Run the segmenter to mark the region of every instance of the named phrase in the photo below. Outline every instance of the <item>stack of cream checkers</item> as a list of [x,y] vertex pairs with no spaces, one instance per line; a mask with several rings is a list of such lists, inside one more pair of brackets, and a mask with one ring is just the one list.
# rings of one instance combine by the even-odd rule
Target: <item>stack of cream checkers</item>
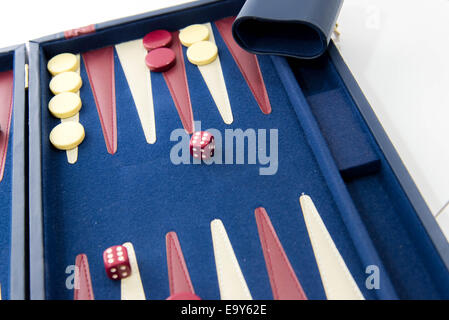
[[73,164],[77,161],[78,155],[78,147],[84,139],[85,135],[84,127],[79,122],[79,114],[82,104],[79,91],[82,86],[82,81],[79,70],[80,66],[80,61],[79,56],[69,53],[63,53],[52,58],[48,63],[47,68],[53,77],[50,83],[50,89],[55,96],[50,101],[48,106],[49,110],[54,117],[61,119],[61,124],[57,125],[50,133],[50,141],[55,148],[66,151],[68,162]]
[[217,46],[212,42],[208,41],[210,38],[210,31],[207,25],[195,24],[185,28],[180,31],[179,38],[182,44],[188,48],[187,53],[188,60],[192,63],[196,65],[206,65],[211,63],[217,58],[218,52]]
[[180,30],[179,37],[181,43],[188,48],[186,54],[189,62],[197,66],[209,90],[221,116],[226,124],[231,124],[234,120],[223,73],[219,57],[218,50],[210,23],[198,24],[192,25]]

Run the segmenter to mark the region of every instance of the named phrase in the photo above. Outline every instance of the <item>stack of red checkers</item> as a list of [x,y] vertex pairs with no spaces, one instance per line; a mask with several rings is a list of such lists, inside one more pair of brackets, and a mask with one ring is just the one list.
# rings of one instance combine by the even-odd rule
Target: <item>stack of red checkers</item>
[[149,69],[154,72],[163,72],[169,70],[175,64],[176,60],[176,55],[174,51],[167,47],[171,46],[172,41],[172,37],[171,33],[165,30],[156,30],[149,33],[144,37],[143,42],[144,47],[149,51],[145,59],[145,62]]

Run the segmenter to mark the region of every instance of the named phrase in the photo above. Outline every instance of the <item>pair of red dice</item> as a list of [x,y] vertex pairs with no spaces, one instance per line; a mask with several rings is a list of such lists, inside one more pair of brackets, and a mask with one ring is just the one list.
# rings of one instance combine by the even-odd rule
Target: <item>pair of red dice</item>
[[194,158],[203,160],[207,160],[213,157],[215,152],[215,140],[212,134],[206,131],[198,131],[193,134],[190,141],[190,153]]

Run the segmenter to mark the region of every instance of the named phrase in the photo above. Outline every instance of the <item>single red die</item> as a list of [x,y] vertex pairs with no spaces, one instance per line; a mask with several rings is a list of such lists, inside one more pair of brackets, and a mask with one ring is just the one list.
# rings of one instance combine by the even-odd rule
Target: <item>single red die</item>
[[211,158],[214,156],[215,146],[214,137],[210,133],[205,131],[195,132],[192,136],[190,142],[190,153],[194,158],[206,160]]
[[127,251],[126,247],[120,245],[114,246],[109,248],[104,251],[103,255],[103,259],[106,272],[109,278],[114,280],[118,280],[129,277],[131,273],[131,268]]

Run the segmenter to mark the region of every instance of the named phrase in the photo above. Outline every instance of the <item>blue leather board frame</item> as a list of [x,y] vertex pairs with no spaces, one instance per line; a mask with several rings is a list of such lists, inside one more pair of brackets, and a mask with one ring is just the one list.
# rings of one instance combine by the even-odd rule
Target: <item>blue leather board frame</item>
[[[259,268],[264,265],[252,212],[257,205],[264,205],[270,215],[301,282],[310,298],[321,299],[324,295],[297,202],[297,197],[303,190],[313,196],[326,224],[366,297],[387,299],[402,298],[442,298],[447,291],[447,270],[404,192],[383,156],[384,174],[391,185],[391,193],[400,195],[395,209],[406,209],[401,220],[394,220],[394,226],[402,228],[399,236],[420,235],[416,242],[406,241],[410,252],[418,248],[407,270],[399,270],[380,249],[390,249],[381,241],[377,240],[379,229],[366,223],[378,223],[368,220],[370,210],[363,210],[364,197],[357,196],[361,189],[358,185],[348,185],[343,181],[288,61],[278,57],[259,57],[274,109],[271,120],[288,128],[288,134],[280,131],[281,145],[293,137],[299,137],[295,147],[300,147],[302,153],[292,152],[299,159],[298,164],[288,161],[287,170],[281,168],[276,179],[283,179],[279,188],[294,189],[294,195],[280,199],[272,199],[269,194],[263,193],[260,198],[248,191],[247,199],[238,199],[238,209],[230,204],[220,202],[219,211],[214,217],[222,217],[254,297],[258,299],[271,299],[271,291],[266,273]],[[47,231],[67,224],[74,226],[81,220],[94,218],[96,213],[80,212],[78,217],[64,215],[57,204],[48,204],[49,194],[44,194],[42,188],[58,181],[59,173],[53,178],[48,174],[51,163],[56,172],[64,172],[65,154],[58,154],[51,149],[45,136],[56,121],[49,116],[45,105],[50,96],[47,88],[49,77],[44,62],[55,54],[68,51],[74,52],[83,51],[141,37],[149,30],[157,28],[179,28],[192,23],[206,22],[237,13],[244,1],[201,1],[194,4],[141,16],[136,21],[127,19],[109,23],[104,28],[99,24],[97,33],[68,40],[53,36],[30,43],[30,277],[30,295],[32,299],[57,298],[71,298],[71,292],[62,288],[66,276],[61,267],[73,262],[77,253],[87,252],[92,266],[94,290],[99,298],[117,298],[119,289],[106,281],[100,256],[105,246],[130,240],[130,234],[117,235],[114,225],[103,226],[103,232],[90,239],[94,248],[83,246],[72,233],[69,244],[58,244],[59,234]],[[168,294],[163,237],[174,226],[185,225],[184,230],[177,229],[194,285],[200,295],[206,298],[219,298],[208,227],[212,215],[201,211],[194,202],[187,206],[201,218],[193,231],[191,217],[168,217],[157,220],[161,230],[145,230],[143,222],[134,237],[137,253],[143,263],[141,270],[147,292],[152,299],[164,299]],[[130,156],[142,143],[126,145],[119,142],[132,134],[129,128],[119,125],[123,122],[138,123],[132,108],[125,112],[118,110],[119,145],[128,155],[116,155],[123,166],[119,173],[126,186],[137,179],[140,170],[151,176],[145,168],[134,169],[141,163],[148,162],[158,151],[165,152],[168,146],[162,140],[160,146],[150,146],[153,151]],[[244,85],[228,88],[231,97],[239,97],[238,104],[252,106],[252,111],[235,110],[236,119],[252,120],[258,129],[274,125],[259,114],[253,101],[247,101],[248,92],[243,95]],[[98,122],[84,70],[82,72],[85,82],[82,92],[91,120],[81,120],[90,131],[91,141],[86,141],[86,149],[92,143],[104,149],[104,143],[99,126],[90,121]],[[374,292],[364,289],[364,265],[375,264],[381,268],[381,289]],[[201,172],[183,172],[192,168],[162,170],[153,177],[170,179],[172,174],[200,174],[203,180],[219,175],[217,168],[204,166]],[[135,206],[141,192],[133,196],[121,196],[122,205],[115,203],[109,218],[119,221],[120,217],[114,210],[143,211]],[[222,48],[220,53],[226,80],[242,81],[228,52]],[[173,107],[164,111],[164,122],[157,127],[158,135],[164,137],[179,124],[175,120],[177,116]],[[338,52],[331,51],[332,61],[337,67],[346,88],[354,97],[356,90],[350,73],[338,64]],[[130,98],[121,68],[116,58],[116,86],[124,95],[116,101],[121,105]],[[162,93],[154,96],[156,105],[168,105],[170,97],[161,77],[153,76],[153,83]],[[207,123],[207,127],[223,128],[216,114],[207,115],[199,106],[200,118]],[[192,99],[199,105],[213,105],[209,97],[191,89]],[[198,71],[187,63],[189,83],[202,86]],[[298,177],[294,169],[310,174],[309,180],[292,181],[291,176]],[[104,153],[95,155],[106,165],[114,160]],[[362,188],[379,189],[379,185],[370,181],[366,184],[362,181]],[[109,181],[109,176],[95,171],[100,181]],[[111,196],[120,196],[113,187],[106,186]],[[215,31],[218,47],[224,48],[224,44]],[[407,283],[413,279],[413,273],[417,273],[418,283]],[[164,195],[170,198],[170,191],[161,186]],[[398,258],[404,266],[408,259],[403,256]],[[182,210],[172,198],[174,210]],[[248,182],[248,190],[259,187]],[[375,126],[377,119],[370,117],[370,123]],[[71,228],[59,229],[62,235]],[[250,261],[241,262],[247,256],[253,257]],[[153,254],[151,261],[147,261],[149,251]],[[236,210],[243,216],[232,217]],[[76,170],[76,175],[86,175],[80,170]],[[81,189],[80,198],[89,201],[83,194]],[[377,200],[367,197],[368,204]],[[63,262],[48,258],[49,254]],[[116,235],[109,239],[108,231]],[[215,202],[206,202],[210,206],[215,206]],[[44,249],[44,242],[52,248]],[[158,204],[163,208],[168,201]],[[198,266],[198,260],[206,266]],[[146,184],[147,192],[152,186]],[[384,194],[382,190],[374,194]],[[396,162],[395,167],[403,165]]]
[[0,184],[0,203],[2,209],[0,215],[0,253],[2,257],[9,257],[9,259],[3,259],[4,262],[0,264],[0,282],[2,286],[2,298],[10,300],[22,300],[26,298],[26,252],[25,247],[26,243],[25,232],[26,192],[26,176],[25,172],[26,162],[25,147],[26,143],[25,124],[25,108],[26,104],[25,97],[25,46],[21,45],[0,50],[0,71],[14,70],[13,109],[4,176]]

